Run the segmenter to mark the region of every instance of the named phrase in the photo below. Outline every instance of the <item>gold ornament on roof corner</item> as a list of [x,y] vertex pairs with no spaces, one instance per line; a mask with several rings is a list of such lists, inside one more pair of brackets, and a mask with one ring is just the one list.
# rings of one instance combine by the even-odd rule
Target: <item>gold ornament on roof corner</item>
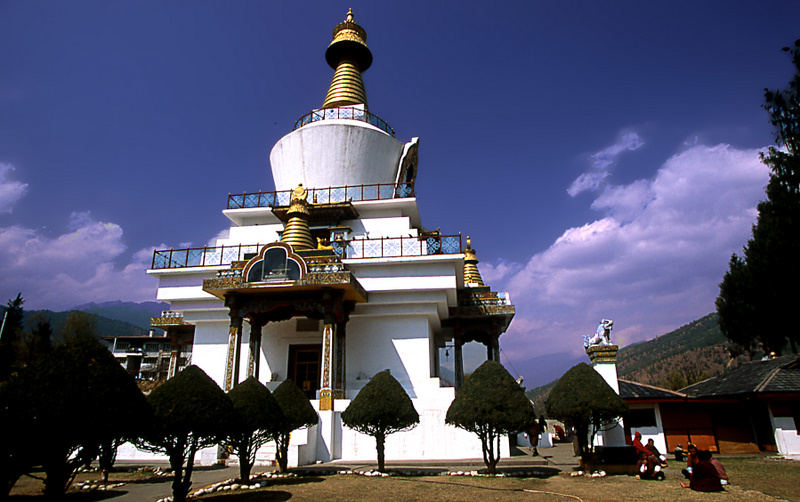
[[471,246],[471,240],[469,236],[467,238],[467,246],[464,252],[465,256],[464,271],[464,282],[467,287],[480,287],[484,286],[481,276],[477,267],[478,260],[475,251]]

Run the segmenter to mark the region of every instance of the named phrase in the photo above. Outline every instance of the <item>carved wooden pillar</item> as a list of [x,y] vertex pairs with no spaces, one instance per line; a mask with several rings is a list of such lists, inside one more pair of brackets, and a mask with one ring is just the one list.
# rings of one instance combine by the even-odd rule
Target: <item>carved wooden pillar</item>
[[333,319],[326,316],[323,329],[322,342],[322,367],[320,389],[320,411],[333,410],[333,390],[332,386],[335,381],[336,353],[336,325],[333,321]]
[[459,325],[454,328],[453,344],[454,352],[454,364],[455,386],[457,392],[464,383],[463,359],[462,352],[462,344],[463,346]]
[[229,330],[227,357],[226,361],[225,392],[229,391],[238,383],[242,326],[242,320],[237,310],[231,308],[230,315],[231,320]]
[[259,379],[260,357],[261,350],[262,330],[263,325],[260,322],[251,320],[250,325],[249,351],[248,368],[248,378],[254,376],[257,380]]

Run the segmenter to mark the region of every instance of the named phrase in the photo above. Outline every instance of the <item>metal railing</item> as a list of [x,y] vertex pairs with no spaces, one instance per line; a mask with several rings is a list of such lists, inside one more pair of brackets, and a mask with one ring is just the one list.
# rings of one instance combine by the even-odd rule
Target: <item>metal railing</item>
[[303,116],[294,123],[293,131],[312,123],[324,120],[343,119],[352,120],[356,120],[368,123],[380,129],[393,137],[395,136],[394,130],[382,119],[360,108],[348,107],[342,107],[340,108],[331,108],[315,110]]
[[[331,244],[334,251],[339,257],[347,259],[421,256],[441,254],[461,254],[461,235],[435,235],[433,236],[405,237],[384,237],[372,239],[355,239],[344,241],[335,240]],[[154,250],[151,269],[170,269],[196,267],[229,265],[233,262],[244,260],[245,256],[257,253],[262,244],[248,245],[240,244],[227,246],[161,250]]]
[[234,261],[245,260],[245,255],[256,254],[262,245],[258,244],[250,245],[239,244],[226,246],[195,248],[160,250],[155,250],[151,269],[165,269],[229,265]]
[[[406,198],[415,196],[413,183],[393,183],[389,184],[371,184],[322,188],[308,188],[308,201],[318,204],[391,199],[396,198]],[[227,209],[236,209],[266,207],[280,207],[289,206],[293,190],[235,194],[229,194],[228,198]]]
[[347,241],[333,241],[331,245],[335,253],[344,259],[375,258],[421,256],[439,254],[458,254],[462,252],[460,235],[453,235],[447,236],[438,235],[434,236],[406,237],[384,237],[372,239],[354,239]]

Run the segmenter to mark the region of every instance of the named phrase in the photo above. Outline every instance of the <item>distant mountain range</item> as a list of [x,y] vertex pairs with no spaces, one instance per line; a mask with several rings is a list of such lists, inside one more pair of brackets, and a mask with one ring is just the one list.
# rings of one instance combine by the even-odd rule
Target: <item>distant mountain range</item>
[[56,312],[48,310],[26,310],[24,314],[23,327],[28,318],[36,312],[41,312],[49,318],[54,332],[58,330],[71,311],[82,311],[94,316],[98,336],[143,336],[149,334],[151,317],[159,316],[161,311],[170,308],[166,303],[154,302],[135,303],[115,301],[98,304],[93,303],[80,305],[71,310]]
[[112,301],[101,303],[90,303],[77,306],[70,310],[77,310],[128,323],[148,330],[150,330],[150,318],[159,316],[163,310],[169,310],[169,305],[162,302],[147,302],[137,303],[117,301]]
[[[740,356],[732,361],[727,348],[727,340],[719,329],[717,313],[713,313],[685,325],[678,329],[649,341],[633,344],[620,349],[617,356],[617,373],[620,378],[650,385],[663,386],[676,381],[680,381],[680,377],[690,380],[704,379],[719,375],[749,360],[748,356]],[[526,394],[534,401],[537,413],[544,412],[544,401],[557,380],[530,390]],[[583,362],[589,362],[587,356]]]

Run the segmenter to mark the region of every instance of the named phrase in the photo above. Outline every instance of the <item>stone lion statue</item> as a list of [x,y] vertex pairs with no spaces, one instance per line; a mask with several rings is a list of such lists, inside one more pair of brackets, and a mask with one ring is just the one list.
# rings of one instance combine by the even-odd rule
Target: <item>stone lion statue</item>
[[609,319],[602,319],[600,322],[594,335],[584,335],[584,344],[585,348],[600,345],[611,345],[610,337],[610,333],[613,328],[614,321]]

